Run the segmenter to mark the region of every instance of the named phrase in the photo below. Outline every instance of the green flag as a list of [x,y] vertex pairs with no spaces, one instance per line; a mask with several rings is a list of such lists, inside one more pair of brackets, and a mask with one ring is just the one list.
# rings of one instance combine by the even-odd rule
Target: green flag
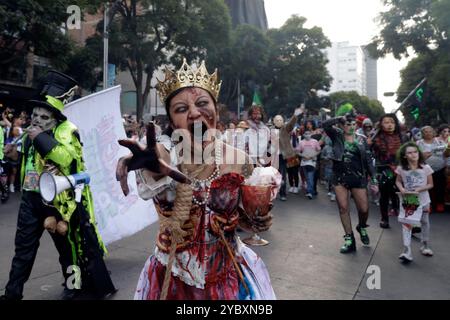
[[262,102],[261,99],[258,94],[256,90],[254,93],[252,105],[257,105],[262,106]]
[[410,109],[409,111],[416,121],[419,119],[420,114],[424,114],[425,110],[425,99],[427,84],[426,86],[426,81],[422,81],[420,85],[414,90],[414,94],[410,95],[410,96],[406,102],[406,106]]

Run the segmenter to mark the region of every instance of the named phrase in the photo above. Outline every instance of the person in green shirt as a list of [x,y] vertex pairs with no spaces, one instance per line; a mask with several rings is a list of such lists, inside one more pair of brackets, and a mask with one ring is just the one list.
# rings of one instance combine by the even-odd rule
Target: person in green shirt
[[39,186],[39,177],[44,171],[57,175],[66,176],[85,171],[82,152],[82,147],[77,127],[66,118],[62,112],[65,104],[72,98],[77,86],[76,81],[64,74],[54,71],[49,71],[40,94],[40,98],[29,102],[32,108],[31,125],[26,130],[21,147],[21,182],[22,196],[19,210],[17,230],[15,240],[15,252],[5,293],[0,299],[17,300],[23,298],[23,288],[30,275],[43,231],[48,230],[59,254],[59,260],[65,280],[64,291],[61,299],[74,299],[84,289],[95,294],[98,299],[116,291],[103,261],[103,255],[106,251],[96,227],[92,196],[88,185],[84,187],[80,204],[76,204],[73,190],[69,189],[58,194],[52,203],[45,203],[41,197]]

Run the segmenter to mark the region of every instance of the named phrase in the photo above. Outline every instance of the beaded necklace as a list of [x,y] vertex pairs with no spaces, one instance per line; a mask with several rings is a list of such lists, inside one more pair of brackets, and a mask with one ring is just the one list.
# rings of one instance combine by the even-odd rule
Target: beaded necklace
[[215,146],[215,168],[212,174],[206,179],[202,179],[192,178],[191,189],[195,190],[199,188],[204,184],[206,189],[206,194],[203,200],[198,200],[193,193],[192,198],[194,203],[200,206],[205,206],[208,201],[210,193],[210,188],[211,184],[214,180],[220,176],[220,169],[219,164],[221,163],[222,153],[222,144],[220,140],[216,139]]

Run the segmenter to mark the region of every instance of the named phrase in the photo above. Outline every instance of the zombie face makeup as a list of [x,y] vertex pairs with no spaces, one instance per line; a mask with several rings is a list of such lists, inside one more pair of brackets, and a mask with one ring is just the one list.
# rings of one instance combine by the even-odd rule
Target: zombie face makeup
[[284,120],[282,116],[280,115],[276,115],[273,120],[273,122],[276,128],[279,128],[283,127],[284,123]]
[[56,126],[58,122],[53,113],[50,111],[44,108],[39,107],[35,107],[32,114],[31,119],[31,125],[36,127],[40,127],[43,131],[47,131],[50,130]]
[[194,140],[194,135],[201,135],[201,137],[195,137],[195,141],[202,141],[202,138],[205,132],[210,129],[215,129],[217,124],[217,118],[216,107],[214,101],[208,92],[200,88],[186,88],[178,93],[170,100],[169,111],[171,121],[171,125],[174,130],[179,129],[183,129],[189,131],[191,135],[191,139]]
[[355,133],[356,127],[356,121],[346,121],[346,123],[344,125],[344,130],[345,134],[352,135]]

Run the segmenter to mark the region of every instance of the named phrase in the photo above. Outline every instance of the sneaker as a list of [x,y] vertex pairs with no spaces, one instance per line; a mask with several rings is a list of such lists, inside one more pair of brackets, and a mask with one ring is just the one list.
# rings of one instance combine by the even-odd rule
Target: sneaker
[[290,193],[294,193],[294,189],[296,189],[294,187],[290,187],[288,192]]
[[335,194],[331,194],[330,199],[330,201],[334,202],[335,200],[336,202],[336,195]]
[[298,187],[294,187],[293,189],[293,193],[295,194],[299,194],[299,188]]
[[14,186],[13,184],[10,184],[9,188],[9,192],[12,193],[16,192],[15,191]]
[[280,199],[280,201],[285,201],[288,199],[284,196],[281,196]]
[[433,251],[426,245],[428,244],[424,244],[420,249],[420,251],[422,254],[422,255],[430,257],[433,256]]
[[398,258],[404,262],[412,262],[413,260],[411,252],[411,248],[406,246],[404,248],[404,252]]
[[357,225],[356,229],[359,234],[360,234],[361,242],[366,246],[370,244],[370,240],[368,236],[368,234],[366,228],[362,227],[359,225]]
[[352,234],[346,234],[344,237],[344,244],[341,248],[339,252],[344,254],[349,253],[356,251],[356,247],[354,235]]
[[306,197],[311,200],[312,198],[313,200],[313,197],[311,193],[308,193],[307,192]]
[[332,194],[333,193],[329,192],[327,194],[330,198]]

